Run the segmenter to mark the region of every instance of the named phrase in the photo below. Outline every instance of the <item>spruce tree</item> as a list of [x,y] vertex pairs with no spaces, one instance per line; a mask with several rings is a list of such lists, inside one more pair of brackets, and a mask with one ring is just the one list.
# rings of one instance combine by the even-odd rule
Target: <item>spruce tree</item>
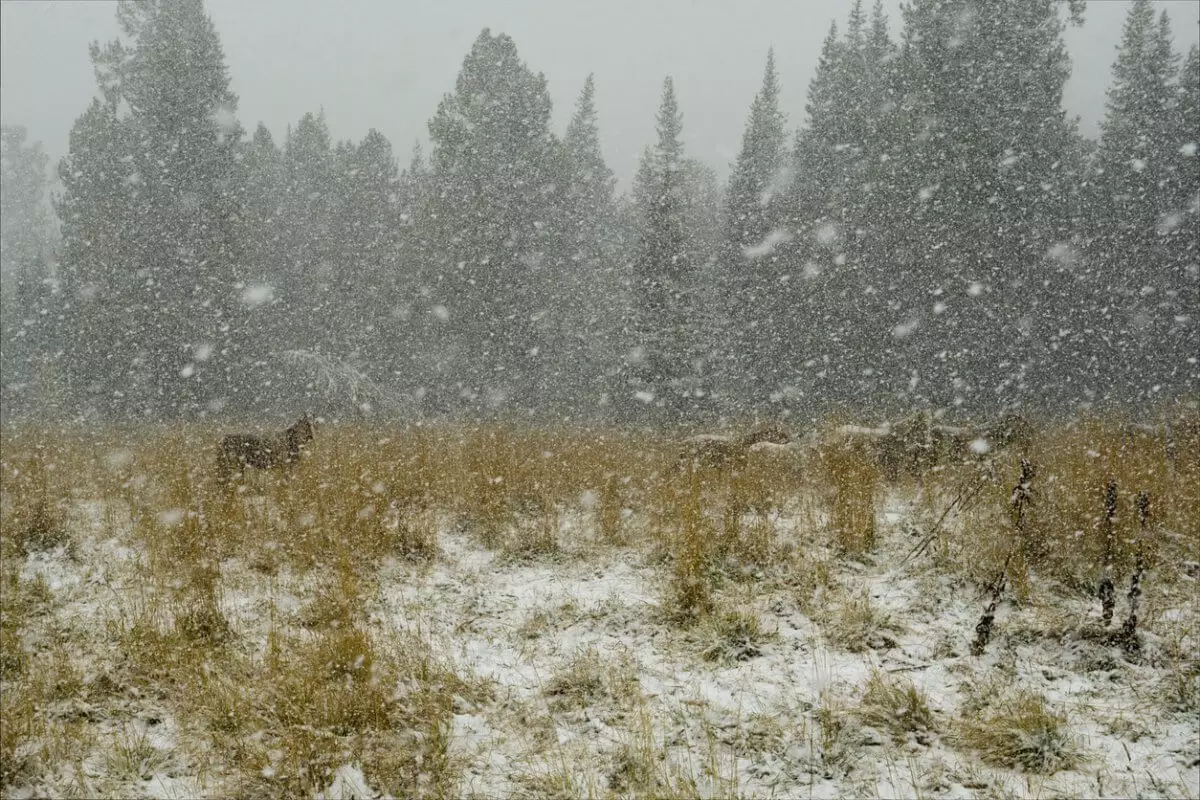
[[[63,276],[91,308],[73,316],[69,362],[90,394],[94,410],[158,418],[200,414],[241,398],[241,347],[244,337],[233,288],[241,278],[238,225],[241,176],[236,158],[241,132],[220,44],[200,0],[162,0],[120,4],[117,14],[124,38],[90,51],[103,96],[76,124],[69,154],[60,173],[65,188],[59,209],[64,218]],[[78,238],[96,232],[100,239]]]
[[138,184],[125,157],[133,136],[131,121],[118,119],[114,100],[97,98],[72,127],[68,155],[59,162],[58,174],[65,191],[54,201],[62,232],[59,260],[67,305],[64,337],[66,376],[71,396],[81,413],[90,417],[107,415],[122,416],[134,412],[136,386],[148,390],[149,380],[136,321],[146,314],[140,298],[145,280],[126,263],[127,243],[123,235]]
[[465,58],[453,93],[445,96],[430,124],[433,197],[424,217],[430,224],[434,258],[428,266],[447,355],[442,392],[444,403],[459,404],[463,398],[480,413],[527,412],[536,406],[547,305],[546,287],[556,279],[553,269],[564,169],[562,147],[550,129],[551,103],[544,75],[532,72],[521,60],[511,37],[483,30]]
[[390,372],[394,365],[387,363],[402,345],[390,336],[385,347],[383,335],[390,332],[385,322],[394,306],[401,301],[400,246],[399,171],[388,139],[372,128],[359,144],[348,146],[339,164],[341,182],[333,238],[337,247],[340,278],[335,288],[334,306],[337,322],[335,336],[346,357],[380,371]]
[[251,138],[243,145],[242,160],[245,172],[245,190],[242,219],[244,227],[242,235],[247,259],[261,270],[260,274],[249,276],[251,280],[265,280],[271,278],[269,271],[274,268],[281,240],[279,228],[280,217],[283,210],[283,196],[285,188],[285,177],[283,157],[270,131],[260,122]]
[[244,352],[245,360],[254,368],[242,378],[255,392],[254,410],[262,416],[275,419],[288,417],[296,407],[297,388],[287,375],[288,370],[281,357],[281,351],[296,346],[289,338],[294,321],[283,301],[288,297],[290,285],[289,265],[293,256],[291,234],[286,227],[288,216],[286,167],[283,153],[268,128],[260,122],[251,138],[242,145],[242,162],[245,178],[241,234],[246,269],[238,290],[242,313],[251,320]]
[[1195,300],[1187,296],[1186,281],[1179,281],[1172,255],[1174,239],[1188,234],[1175,222],[1180,194],[1179,92],[1175,82],[1180,57],[1172,51],[1169,24],[1165,12],[1156,21],[1152,2],[1139,0],[1129,10],[1114,67],[1091,185],[1093,236],[1089,250],[1092,279],[1090,283],[1090,323],[1103,334],[1092,343],[1089,354],[1104,366],[1104,373],[1091,376],[1098,390],[1111,390],[1113,400],[1148,400],[1153,386],[1177,384],[1187,369],[1196,329],[1186,310]]
[[[776,396],[804,395],[810,411],[817,412],[820,404],[837,402],[847,395],[864,396],[857,385],[852,385],[852,358],[847,346],[847,292],[850,282],[844,270],[848,209],[846,191],[851,175],[851,138],[844,110],[855,102],[851,94],[857,89],[849,83],[847,42],[839,38],[837,24],[831,22],[808,93],[805,124],[797,133],[791,157],[794,175],[784,201],[789,230],[793,238],[780,247],[787,281],[779,285],[781,303],[787,311],[777,329],[761,340],[769,349],[768,361],[775,373]],[[856,21],[855,36],[861,38],[861,23]]]
[[682,122],[671,77],[664,79],[662,99],[657,116],[657,144],[644,153],[634,183],[633,198],[639,212],[639,235],[633,262],[636,303],[634,327],[636,342],[625,404],[635,398],[652,419],[678,424],[695,411],[704,392],[699,385],[702,356],[697,346],[696,303],[697,268],[702,256],[689,230],[688,219],[691,201],[682,143]]
[[603,254],[607,229],[612,223],[613,197],[616,181],[601,152],[597,113],[595,106],[595,87],[593,75],[589,75],[581,92],[563,141],[570,169],[566,200],[571,209],[569,224],[575,237],[570,243],[576,250],[571,257],[580,260],[600,259]]
[[437,380],[437,368],[441,354],[442,322],[434,312],[435,307],[433,274],[424,267],[439,255],[433,251],[433,220],[426,218],[426,209],[433,203],[431,171],[420,143],[415,141],[408,166],[398,176],[396,209],[397,215],[397,295],[389,300],[389,307],[382,323],[386,328],[382,340],[397,343],[387,362],[391,370],[389,383],[396,391],[407,395],[419,404],[427,394],[429,385]]
[[618,278],[615,260],[617,214],[614,195],[616,181],[601,152],[593,75],[588,75],[563,139],[566,166],[564,213],[560,221],[561,229],[560,277],[554,295],[555,335],[547,359],[553,387],[557,389],[549,400],[557,403],[558,414],[575,416],[593,414],[597,405],[612,388],[604,376],[620,353],[620,322],[626,299]]
[[0,311],[0,395],[6,419],[31,411],[50,400],[35,385],[49,367],[58,345],[58,317],[61,312],[48,263],[52,248],[52,227],[47,200],[47,158],[38,142],[28,146],[24,127],[6,127],[0,129]]
[[[1193,43],[1182,65],[1178,85],[1178,101],[1175,128],[1170,138],[1170,146],[1174,148],[1176,184],[1171,210],[1163,221],[1163,229],[1169,233],[1169,279],[1163,292],[1176,309],[1173,318],[1188,317],[1187,321],[1180,323],[1181,340],[1195,342],[1200,333],[1196,330],[1200,323],[1195,310],[1200,302],[1200,49]],[[1194,396],[1200,389],[1200,370],[1192,355],[1172,365],[1172,385],[1177,394]]]
[[738,401],[750,399],[774,386],[772,361],[779,348],[770,345],[779,334],[784,309],[779,301],[782,257],[778,246],[785,237],[781,224],[783,168],[786,162],[785,117],[779,108],[779,87],[773,50],[769,50],[761,88],[752,103],[740,150],[732,169],[726,201],[720,267],[729,327],[725,335],[725,382],[739,383]]
[[277,345],[278,349],[320,350],[330,357],[340,358],[344,355],[336,338],[340,309],[335,307],[334,296],[341,279],[339,242],[335,238],[335,218],[339,196],[339,178],[333,144],[323,112],[304,114],[294,127],[289,127],[283,149],[284,180],[283,207],[280,223],[284,238],[280,272],[274,293],[280,303],[277,310],[285,321],[285,335]]
[[[901,362],[921,370],[916,401],[985,413],[1023,399],[1023,371],[1052,329],[1032,309],[1043,293],[1046,253],[1069,236],[1070,164],[1076,155],[1076,127],[1061,108],[1062,93],[1069,71],[1057,1],[1043,0],[995,5],[972,0],[918,0],[906,8],[902,64],[904,125],[915,134],[899,154],[909,187],[917,195],[894,199],[908,203],[911,218],[892,248],[901,267],[913,276],[906,296],[899,297],[893,317]],[[1071,3],[1072,21],[1080,21],[1080,5]]]

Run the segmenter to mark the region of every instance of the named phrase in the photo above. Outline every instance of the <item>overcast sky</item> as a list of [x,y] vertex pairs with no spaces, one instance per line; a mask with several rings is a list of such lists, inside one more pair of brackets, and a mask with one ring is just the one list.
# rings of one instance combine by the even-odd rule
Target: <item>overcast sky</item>
[[[751,99],[759,87],[767,48],[774,45],[783,89],[782,102],[792,128],[802,123],[805,97],[830,20],[846,21],[850,0],[616,0],[583,3],[560,0],[342,0],[206,0],[223,45],[242,122],[249,130],[263,120],[281,142],[285,128],[306,112],[324,108],[334,137],[359,139],[373,126],[388,136],[402,165],[407,163],[414,140],[427,140],[427,123],[442,95],[451,90],[463,58],[482,27],[512,35],[526,64],[546,75],[555,106],[555,125],[561,134],[588,72],[595,72],[604,154],[624,186],[631,179],[639,153],[654,137],[654,119],[664,75],[673,74],[684,116],[685,147],[724,175],[736,152]],[[97,92],[86,48],[89,42],[116,36],[115,3],[6,0],[0,4],[0,118],[7,125],[24,124],[54,159],[64,154],[71,125]],[[1065,33],[1075,68],[1064,99],[1067,110],[1081,116],[1084,132],[1093,135],[1103,114],[1104,96],[1128,3],[1117,0],[1090,0],[1084,26]],[[1192,0],[1166,0],[1156,4],[1169,12],[1180,53],[1198,39],[1200,4]],[[898,35],[900,0],[885,0],[894,35]]]

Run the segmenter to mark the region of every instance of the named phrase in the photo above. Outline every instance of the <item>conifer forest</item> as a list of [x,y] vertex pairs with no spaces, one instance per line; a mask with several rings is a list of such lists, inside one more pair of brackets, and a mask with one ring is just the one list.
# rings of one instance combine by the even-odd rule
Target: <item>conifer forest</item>
[[1200,798],[1200,33],[1195,0],[679,0],[386,2],[382,0],[125,0],[105,3],[3,2],[0,275],[0,797],[627,800],[747,798]]
[[586,79],[565,131],[553,130],[546,80],[502,31],[482,30],[466,52],[457,79],[428,118],[428,146],[391,143],[374,128],[355,141],[335,141],[317,108],[278,132],[244,119],[216,31],[199,0],[121,5],[121,39],[92,46],[97,95],[74,122],[67,155],[54,165],[15,123],[4,131],[4,416],[164,421],[279,416],[299,407],[339,419],[492,419],[657,425],[769,416],[814,419],[835,411],[883,417],[931,407],[974,419],[1017,408],[1060,418],[1082,408],[1151,410],[1196,397],[1199,366],[1197,52],[1174,52],[1168,15],[1149,1],[1132,6],[1114,59],[1099,139],[1086,139],[1061,104],[1071,66],[1061,35],[1085,14],[1083,3],[912,1],[896,21],[857,2],[829,27],[803,109],[780,107],[780,73],[766,51],[759,92],[728,114],[745,117],[744,133],[726,183],[687,151],[687,112],[666,75],[653,130],[627,192],[601,155],[603,76]]

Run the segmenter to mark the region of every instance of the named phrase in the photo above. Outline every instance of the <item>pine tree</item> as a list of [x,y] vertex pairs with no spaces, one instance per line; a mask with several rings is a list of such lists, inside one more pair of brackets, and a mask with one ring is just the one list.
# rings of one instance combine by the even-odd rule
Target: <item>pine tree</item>
[[7,418],[34,410],[50,399],[39,395],[35,382],[49,365],[57,348],[57,319],[60,309],[48,263],[52,245],[52,228],[47,201],[47,157],[42,151],[40,143],[26,144],[27,131],[22,127],[5,127],[0,130],[0,311],[0,394],[3,399],[3,412]]
[[728,329],[724,337],[726,348],[726,380],[742,383],[739,400],[772,386],[772,361],[779,348],[771,346],[771,340],[779,335],[784,310],[778,301],[782,259],[778,246],[782,241],[780,193],[785,179],[785,116],[779,109],[779,87],[773,49],[768,51],[762,86],[753,100],[739,153],[730,178],[725,209],[725,226],[721,249],[721,284],[725,290]]
[[704,395],[698,381],[703,358],[697,346],[697,274],[702,258],[687,221],[693,199],[689,194],[687,166],[683,155],[682,122],[671,77],[666,77],[657,118],[658,143],[644,152],[634,184],[633,197],[640,214],[640,230],[633,263],[636,303],[634,329],[638,343],[628,393],[642,402],[655,418],[678,424],[697,409],[698,399]]
[[1174,154],[1179,159],[1178,200],[1180,206],[1188,206],[1195,200],[1200,189],[1200,46],[1192,44],[1179,73],[1176,126],[1171,136],[1171,146],[1177,145]]
[[384,322],[397,303],[401,302],[400,247],[399,171],[388,139],[372,128],[360,143],[348,146],[339,165],[341,181],[333,238],[337,246],[340,278],[337,284],[333,304],[338,324],[336,338],[349,359],[362,363],[371,362],[374,368],[390,372],[392,365],[385,363],[398,348],[395,339],[383,346]]
[[[1182,66],[1179,77],[1177,114],[1174,120],[1176,126],[1169,139],[1169,146],[1174,149],[1176,184],[1171,210],[1163,221],[1162,227],[1169,235],[1169,278],[1164,287],[1164,294],[1174,307],[1173,321],[1185,316],[1189,320],[1179,323],[1181,342],[1196,341],[1200,322],[1195,311],[1200,294],[1200,49],[1193,43]],[[1193,396],[1200,390],[1200,369],[1185,356],[1185,363],[1174,362],[1178,370],[1170,380],[1177,393]]]
[[613,196],[616,182],[601,153],[597,114],[595,106],[595,88],[593,76],[589,75],[581,92],[563,141],[570,170],[565,202],[573,208],[569,223],[575,237],[572,243],[576,250],[571,256],[581,260],[598,259],[603,256],[606,228],[612,224]]
[[286,333],[277,346],[281,349],[317,349],[334,358],[344,357],[337,339],[339,309],[334,307],[333,296],[342,278],[338,262],[341,252],[335,234],[335,217],[339,196],[339,178],[334,149],[325,116],[322,112],[304,114],[294,127],[288,129],[283,148],[284,188],[282,195],[283,208],[279,223],[283,234],[279,274],[275,282],[278,312],[286,322]]
[[836,22],[830,26],[808,94],[805,125],[797,134],[792,159],[795,176],[784,201],[794,238],[779,249],[786,281],[779,287],[784,314],[775,329],[770,362],[777,372],[774,383],[779,399],[802,397],[809,411],[870,398],[872,403],[887,405],[898,395],[887,374],[896,368],[891,354],[894,309],[896,273],[891,230],[905,226],[904,209],[909,199],[897,196],[904,164],[897,158],[897,144],[906,138],[898,113],[897,49],[891,40],[882,4],[877,1],[868,22],[861,1],[853,3],[844,36],[839,37]]
[[[896,351],[902,362],[920,366],[920,390],[914,400],[986,413],[997,405],[1021,401],[1022,372],[1049,331],[1038,329],[1034,303],[1043,295],[1044,255],[1069,235],[1069,165],[1076,154],[1075,124],[1067,119],[1060,100],[1069,72],[1057,2],[1044,0],[995,5],[972,0],[918,0],[906,8],[902,65],[904,124],[916,134],[898,155],[906,171],[905,182],[917,195],[892,199],[908,203],[912,216],[893,248],[901,268],[912,273],[911,290],[899,302],[891,322],[903,333]],[[1072,20],[1079,21],[1079,5],[1071,3]]]
[[[1091,324],[1105,334],[1089,348],[1096,361],[1106,362],[1103,375],[1094,376],[1098,387],[1112,390],[1114,400],[1149,400],[1147,393],[1154,384],[1177,385],[1193,349],[1196,322],[1186,322],[1194,297],[1186,297],[1186,285],[1177,279],[1171,253],[1174,238],[1187,235],[1180,226],[1172,224],[1178,211],[1181,180],[1177,123],[1180,97],[1175,82],[1180,57],[1172,51],[1169,23],[1165,12],[1155,21],[1153,4],[1146,0],[1135,1],[1127,17],[1110,85],[1092,185],[1093,238],[1089,249],[1094,278],[1091,283]],[[1140,267],[1131,272],[1130,263]]]
[[135,321],[144,314],[139,302],[142,289],[137,271],[128,268],[123,230],[139,183],[125,156],[132,141],[130,120],[118,120],[115,101],[96,99],[72,127],[68,155],[59,162],[58,173],[64,190],[54,203],[61,222],[62,238],[59,259],[68,309],[65,326],[66,376],[72,398],[86,416],[130,414],[135,404],[131,385],[150,383]]
[[[847,344],[847,327],[850,317],[846,293],[853,285],[844,268],[849,206],[846,190],[852,175],[851,134],[844,111],[856,102],[852,94],[863,87],[851,84],[847,61],[854,55],[845,40],[839,39],[837,24],[831,22],[809,90],[805,124],[796,134],[792,157],[794,177],[784,199],[787,219],[793,238],[780,247],[787,281],[780,286],[782,305],[788,312],[765,343],[770,346],[769,363],[775,371],[773,383],[781,395],[804,394],[811,411],[818,410],[814,403],[837,403],[848,395],[865,396],[854,380],[852,355]],[[854,38],[861,40],[861,11],[857,3],[852,17]]]
[[[274,268],[280,243],[279,224],[285,187],[283,155],[265,124],[259,123],[252,137],[243,147],[242,157],[245,173],[245,194],[242,219],[244,226],[242,234],[247,260],[267,271]],[[264,280],[270,278],[269,273],[249,276],[253,279]]]
[[560,414],[575,415],[588,412],[612,390],[604,375],[622,350],[619,343],[620,322],[627,299],[618,280],[615,259],[617,213],[614,197],[616,181],[601,152],[593,75],[588,75],[563,139],[566,166],[564,213],[560,221],[562,251],[558,268],[561,275],[552,305],[556,329],[547,359],[555,390],[553,398]]
[[845,384],[879,399],[880,410],[888,414],[899,413],[906,404],[905,395],[910,389],[912,374],[896,353],[896,330],[904,331],[913,318],[896,319],[897,299],[903,297],[906,278],[896,267],[894,232],[908,225],[908,205],[920,189],[905,185],[906,165],[901,155],[902,143],[912,139],[912,131],[904,126],[900,108],[902,89],[898,48],[891,39],[881,1],[877,0],[854,60],[859,81],[851,96],[855,149],[850,153],[845,250],[846,265],[854,272],[854,291],[848,294],[847,348],[853,355],[853,379]]
[[554,279],[551,255],[560,249],[555,239],[562,192],[563,150],[550,128],[551,103],[544,75],[532,72],[520,59],[513,39],[483,30],[463,62],[454,93],[444,96],[430,125],[434,195],[426,214],[434,244],[431,281],[445,328],[446,377],[441,394],[467,398],[480,412],[497,413],[505,409],[531,411],[536,404],[547,300],[545,289]]
[[296,345],[288,339],[295,323],[283,304],[290,287],[288,267],[292,250],[292,240],[285,226],[287,219],[287,182],[284,156],[268,128],[260,122],[251,138],[243,143],[241,153],[244,181],[240,235],[245,263],[243,279],[237,287],[242,314],[247,319],[243,358],[252,368],[241,377],[246,386],[254,390],[252,409],[265,418],[287,418],[295,408],[297,387],[289,379],[280,352]]
[[[241,133],[221,47],[200,0],[162,0],[119,5],[118,18],[124,38],[90,51],[103,96],[76,124],[62,176],[65,191],[60,206],[64,219],[63,274],[76,290],[105,304],[74,319],[69,362],[90,389],[96,410],[158,417],[193,415],[239,398],[241,333],[234,289],[240,278],[237,223],[241,178],[236,157]],[[75,239],[83,232],[100,234],[101,241]]]

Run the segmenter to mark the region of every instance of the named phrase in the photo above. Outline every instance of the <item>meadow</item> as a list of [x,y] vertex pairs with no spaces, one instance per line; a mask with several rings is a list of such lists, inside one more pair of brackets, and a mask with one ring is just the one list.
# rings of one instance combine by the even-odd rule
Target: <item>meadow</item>
[[741,471],[688,464],[676,434],[541,427],[321,425],[299,463],[224,485],[215,468],[222,430],[215,427],[16,427],[5,430],[0,468],[0,794],[6,797],[1044,797],[1194,797],[1200,794],[1200,435],[1194,411],[1168,431],[1091,418],[1037,428],[1029,442],[948,453],[903,441],[901,468],[881,462],[878,448],[832,420],[797,434],[794,445],[751,448]]

